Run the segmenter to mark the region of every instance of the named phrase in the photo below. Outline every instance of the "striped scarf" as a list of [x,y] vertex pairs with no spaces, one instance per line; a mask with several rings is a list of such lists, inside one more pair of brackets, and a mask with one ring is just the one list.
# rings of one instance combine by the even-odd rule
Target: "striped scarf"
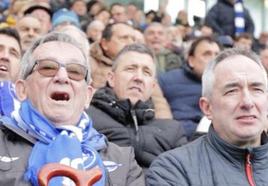
[[240,34],[245,32],[245,22],[244,15],[243,0],[236,0],[234,6],[234,10],[235,16],[234,20],[235,32],[235,36],[239,36]]
[[[26,100],[21,103],[21,107],[13,111],[10,117],[6,116],[2,116],[0,120],[5,125],[22,130],[30,136],[35,138],[37,141],[34,146],[28,161],[28,166],[25,175],[25,179],[30,182],[33,186],[38,186],[37,175],[42,166],[48,163],[56,162],[67,165],[77,169],[86,170],[98,166],[102,171],[102,178],[93,185],[96,186],[101,186],[105,185],[105,168],[98,152],[96,151],[106,148],[106,139],[103,135],[98,133],[92,126],[92,122],[88,117],[86,113],[82,113],[80,120],[76,126],[65,126],[57,128],[38,112],[32,105],[29,100]],[[51,180],[49,186],[70,185],[74,184],[68,179],[63,177],[56,177]]]

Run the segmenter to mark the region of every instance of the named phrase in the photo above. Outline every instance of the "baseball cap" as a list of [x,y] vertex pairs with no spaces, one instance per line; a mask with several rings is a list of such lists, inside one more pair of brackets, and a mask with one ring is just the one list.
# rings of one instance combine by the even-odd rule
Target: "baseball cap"
[[35,1],[32,2],[28,5],[27,6],[24,11],[24,15],[29,14],[31,14],[34,10],[41,9],[47,12],[50,16],[51,17],[52,17],[52,13],[51,8],[49,4],[44,2],[33,2]]

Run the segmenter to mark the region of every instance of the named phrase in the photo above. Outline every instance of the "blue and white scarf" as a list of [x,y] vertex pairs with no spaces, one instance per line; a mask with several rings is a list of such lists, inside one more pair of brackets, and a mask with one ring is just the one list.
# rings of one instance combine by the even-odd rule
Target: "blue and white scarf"
[[[77,169],[86,170],[98,166],[102,171],[102,178],[93,186],[101,186],[105,185],[105,169],[102,161],[97,151],[107,147],[106,139],[103,135],[98,133],[92,126],[92,122],[88,117],[86,113],[83,113],[77,126],[64,126],[60,128],[57,128],[33,108],[29,100],[26,100],[21,103],[20,109],[15,109],[10,117],[5,116],[1,117],[1,121],[6,125],[21,129],[26,133],[37,140],[33,148],[28,162],[28,166],[25,175],[25,179],[31,182],[33,186],[38,186],[38,173],[42,166],[48,163],[57,162],[67,165]],[[62,177],[56,177],[51,180],[49,186],[56,186],[65,184],[70,185],[70,180]]]
[[20,107],[20,103],[17,99],[15,92],[15,88],[13,83],[9,81],[3,81],[1,82],[0,83],[0,115],[11,116],[11,112],[14,110],[18,109]]
[[243,4],[243,0],[236,0],[234,6],[234,10],[235,16],[234,20],[235,32],[235,36],[239,36],[240,34],[245,32],[245,22],[244,13]]

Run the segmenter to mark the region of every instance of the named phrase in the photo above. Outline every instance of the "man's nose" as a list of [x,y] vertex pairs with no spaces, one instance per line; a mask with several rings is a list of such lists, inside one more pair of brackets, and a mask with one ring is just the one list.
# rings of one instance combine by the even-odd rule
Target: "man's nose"
[[35,29],[29,29],[28,34],[32,36],[34,36],[36,34],[34,30]]
[[243,108],[247,110],[252,108],[254,105],[254,101],[252,95],[251,95],[249,90],[246,90],[243,92],[241,105],[242,107]]
[[3,60],[8,60],[9,58],[9,53],[7,49],[4,49],[0,52],[0,56],[1,60],[5,59]]
[[56,82],[65,83],[69,83],[70,79],[69,80],[68,74],[65,68],[64,67],[60,67],[55,76],[54,79]]

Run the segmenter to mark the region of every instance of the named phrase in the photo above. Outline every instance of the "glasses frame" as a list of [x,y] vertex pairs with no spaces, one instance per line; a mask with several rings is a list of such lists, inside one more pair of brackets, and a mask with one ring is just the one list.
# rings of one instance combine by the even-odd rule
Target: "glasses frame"
[[[66,71],[68,75],[68,78],[75,81],[80,81],[84,79],[85,79],[86,83],[87,82],[88,74],[88,69],[84,65],[76,63],[69,63],[63,64],[54,59],[48,58],[44,58],[46,59],[41,59],[35,60],[33,67],[30,72],[29,75],[33,73],[35,71],[36,71],[40,74],[45,77],[54,77],[60,69],[61,67],[65,68]],[[59,67],[56,73],[52,76],[47,76],[41,73],[40,72],[38,68],[39,67],[35,68],[35,67],[39,65],[40,62],[48,60],[56,63],[58,66]],[[70,64],[76,64],[81,66],[85,69],[86,69],[85,73],[85,77],[80,80],[77,80],[70,77],[68,72],[66,68],[67,64],[68,65]]]

